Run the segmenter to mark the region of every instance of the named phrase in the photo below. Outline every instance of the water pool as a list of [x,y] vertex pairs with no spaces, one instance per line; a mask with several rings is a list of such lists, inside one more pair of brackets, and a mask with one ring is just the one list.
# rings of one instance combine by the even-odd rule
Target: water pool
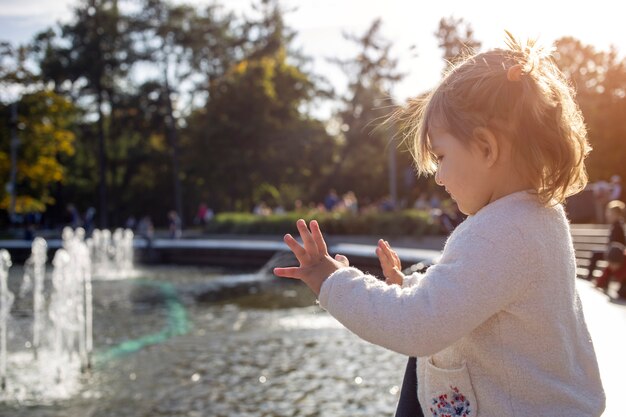
[[[345,329],[318,306],[308,289],[299,283],[270,277],[263,273],[244,273],[212,268],[177,267],[139,268],[133,279],[94,281],[94,368],[74,381],[69,388],[58,390],[65,382],[41,385],[28,349],[30,318],[27,299],[17,300],[12,312],[9,363],[15,365],[9,373],[8,390],[0,403],[0,416],[45,417],[252,416],[352,416],[393,415],[406,359],[402,356],[362,341]],[[20,268],[13,268],[9,284],[14,287],[19,279]]]

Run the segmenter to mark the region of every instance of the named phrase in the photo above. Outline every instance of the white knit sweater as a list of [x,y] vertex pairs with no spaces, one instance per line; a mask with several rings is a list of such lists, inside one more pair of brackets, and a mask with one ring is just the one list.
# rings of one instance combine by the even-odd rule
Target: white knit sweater
[[440,262],[425,273],[406,277],[403,286],[389,285],[352,267],[338,269],[323,283],[319,297],[319,304],[350,330],[365,340],[406,355],[418,357],[418,396],[425,416],[512,417],[599,417],[604,410],[605,400],[596,358],[575,285],[575,258],[568,222],[562,206],[545,207],[529,192],[518,192],[496,200],[465,220],[448,238]]

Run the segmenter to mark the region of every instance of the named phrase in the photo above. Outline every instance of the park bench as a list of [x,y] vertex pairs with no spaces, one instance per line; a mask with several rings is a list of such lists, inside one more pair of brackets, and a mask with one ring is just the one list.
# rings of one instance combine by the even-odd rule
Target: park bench
[[[590,259],[594,251],[605,252],[607,248],[608,238],[610,230],[608,225],[586,224],[571,224],[571,232],[575,251],[577,271],[577,277],[582,278],[587,277],[589,264]],[[593,274],[596,277],[600,276],[603,270],[607,265],[607,261],[601,260],[596,264],[596,268]]]

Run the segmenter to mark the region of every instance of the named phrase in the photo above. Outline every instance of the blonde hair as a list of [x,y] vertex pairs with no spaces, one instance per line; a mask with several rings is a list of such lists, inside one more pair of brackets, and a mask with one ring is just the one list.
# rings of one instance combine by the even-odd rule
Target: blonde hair
[[531,184],[544,204],[556,204],[583,189],[588,181],[584,161],[590,150],[582,114],[574,99],[575,93],[546,51],[536,46],[533,40],[523,44],[507,32],[507,49],[497,49],[467,57],[450,69],[438,87],[427,95],[412,100],[395,114],[404,123],[403,130],[419,174],[427,175],[436,172],[436,160],[431,151],[429,132],[434,127],[443,128],[468,145],[478,128],[486,128],[510,140],[516,169]]
[[610,211],[612,211],[617,215],[622,218],[624,217],[624,213],[626,210],[626,204],[623,202],[619,200],[612,200],[607,204],[606,209]]

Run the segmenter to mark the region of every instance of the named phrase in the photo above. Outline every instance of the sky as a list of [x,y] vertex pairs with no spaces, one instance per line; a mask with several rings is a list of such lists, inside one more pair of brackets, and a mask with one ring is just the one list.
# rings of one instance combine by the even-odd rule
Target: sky
[[[285,17],[287,24],[297,32],[295,43],[305,54],[313,58],[313,70],[328,79],[338,92],[345,91],[346,79],[337,67],[327,62],[329,56],[347,58],[355,55],[355,45],[343,39],[343,32],[362,35],[376,17],[383,18],[382,35],[393,43],[392,56],[399,58],[398,69],[407,76],[393,88],[392,95],[399,101],[417,95],[435,86],[440,78],[443,62],[434,34],[441,18],[452,16],[468,21],[474,30],[476,39],[482,42],[485,49],[504,45],[505,29],[522,38],[538,38],[541,43],[548,45],[562,36],[573,36],[604,51],[614,44],[622,57],[626,49],[626,5],[616,1],[601,0],[589,1],[569,1],[527,0],[523,1],[447,0],[283,0],[282,4],[290,11]],[[7,40],[13,43],[26,43],[35,33],[59,22],[71,19],[71,6],[76,0],[0,0],[0,40]],[[238,14],[251,13],[251,0],[220,0],[220,4]],[[184,2],[199,5],[211,3],[211,0],[188,0]]]

